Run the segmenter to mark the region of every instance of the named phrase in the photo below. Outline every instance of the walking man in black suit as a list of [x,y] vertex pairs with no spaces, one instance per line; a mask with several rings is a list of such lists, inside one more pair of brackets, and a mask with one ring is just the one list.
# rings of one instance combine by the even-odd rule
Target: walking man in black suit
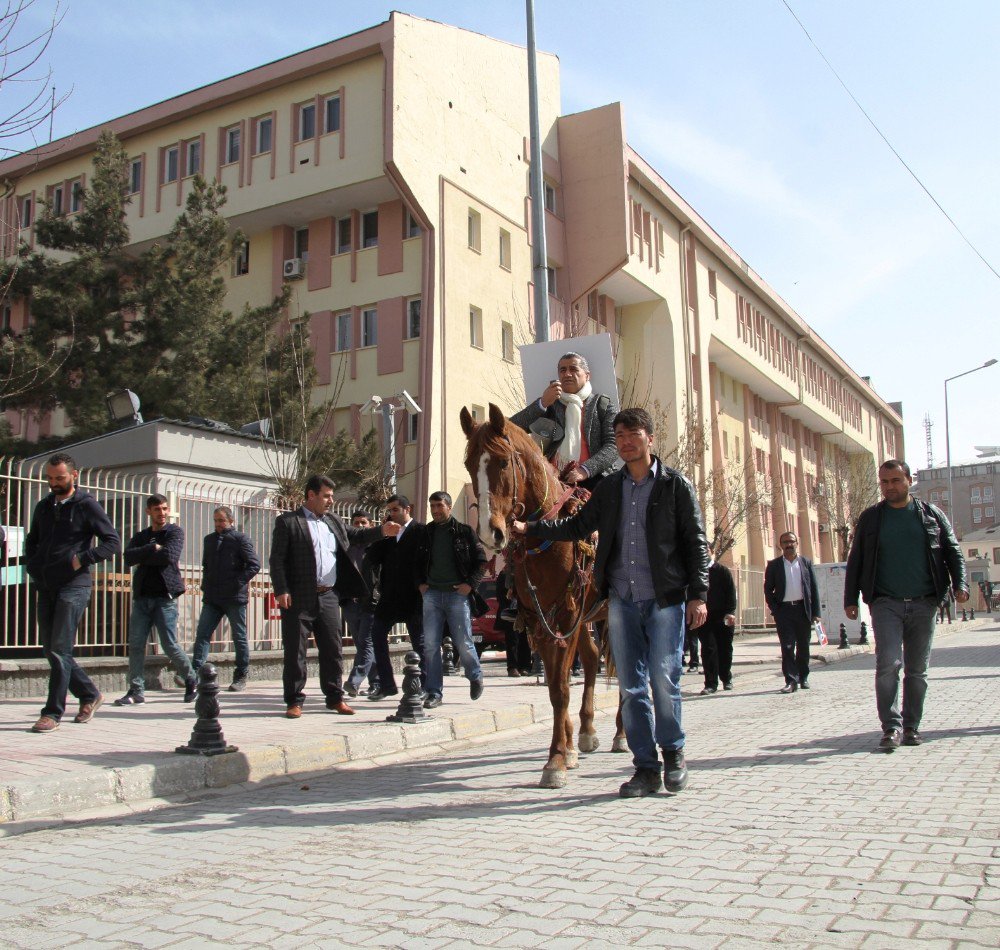
[[300,719],[305,698],[304,688],[307,676],[307,644],[310,634],[314,637],[319,655],[320,683],[328,709],[343,715],[352,715],[355,711],[344,702],[341,613],[340,599],[366,596],[364,580],[347,553],[351,542],[369,543],[382,536],[391,537],[398,533],[398,526],[390,524],[364,529],[349,527],[337,516],[330,513],[333,502],[334,482],[326,476],[314,475],[306,481],[304,506],[278,517],[275,523],[269,562],[276,603],[281,609],[281,625],[284,654],[283,683],[287,718]]
[[733,641],[737,604],[737,592],[732,573],[727,566],[713,559],[708,572],[707,621],[696,631],[701,643],[705,685],[701,694],[708,695],[717,693],[720,678],[725,691],[733,690],[732,673]]
[[782,670],[786,684],[779,692],[789,694],[801,689],[809,689],[809,657],[812,622],[821,618],[818,589],[810,560],[798,555],[798,538],[794,532],[786,532],[780,536],[779,541],[783,555],[767,563],[764,580],[764,591],[767,605],[775,620],[782,653]]

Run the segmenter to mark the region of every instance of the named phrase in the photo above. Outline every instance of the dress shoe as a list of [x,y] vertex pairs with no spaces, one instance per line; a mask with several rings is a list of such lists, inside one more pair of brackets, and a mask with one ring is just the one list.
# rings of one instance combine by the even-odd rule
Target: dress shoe
[[705,687],[700,693],[699,695],[711,695],[717,693],[717,688]]
[[687,668],[687,673],[698,673],[700,669],[699,664],[695,663],[691,663]]
[[659,792],[663,787],[660,769],[638,768],[631,779],[621,785],[619,792],[621,798],[638,798]]
[[668,793],[674,794],[683,790],[688,785],[688,774],[683,749],[669,750],[664,749],[662,753],[664,762],[663,785]]
[[802,680],[799,685],[800,689],[807,690],[811,688],[811,686],[808,680]]
[[299,719],[302,715],[302,705],[292,705],[287,707],[285,717],[291,719]]
[[783,688],[779,690],[779,693],[784,694],[790,694],[796,692],[798,689],[798,684],[794,682],[787,683]]
[[482,694],[485,687],[482,678],[470,681],[470,698],[473,700],[478,700]]
[[357,687],[352,685],[345,685],[344,690],[345,693],[352,698],[356,698],[359,694],[359,691]]
[[901,745],[901,737],[899,729],[891,729],[884,732],[878,746],[879,750],[886,753],[892,753]]
[[515,669],[509,669],[507,672],[507,676],[511,678],[518,678],[522,675],[519,670]]
[[732,680],[723,682],[723,689],[726,691],[733,691],[734,687]]
[[91,702],[81,703],[79,709],[78,713],[74,718],[74,723],[88,723],[103,703],[104,699],[103,695],[99,694],[97,698]]
[[354,715],[356,711],[342,700],[337,703],[327,703],[327,709],[328,709],[341,715]]
[[433,709],[442,705],[443,699],[440,695],[431,694],[427,696],[423,703],[423,708],[428,709]]
[[369,692],[366,698],[370,701],[377,701],[382,699],[396,696],[399,692],[398,688],[397,690],[389,691],[374,690]]
[[917,746],[923,743],[923,738],[916,729],[906,728],[903,733],[901,744],[905,746]]
[[197,686],[198,682],[197,678],[192,676],[185,681],[185,691],[183,699],[183,703],[189,703],[193,701],[197,694]]
[[144,704],[145,700],[144,693],[132,690],[129,690],[125,695],[115,700],[113,704],[120,707],[125,706]]
[[235,677],[228,689],[232,692],[240,692],[245,690],[247,685],[247,680],[245,676],[241,677]]
[[57,730],[60,724],[59,720],[53,718],[48,716],[41,716],[31,728],[31,731],[37,733],[47,733]]

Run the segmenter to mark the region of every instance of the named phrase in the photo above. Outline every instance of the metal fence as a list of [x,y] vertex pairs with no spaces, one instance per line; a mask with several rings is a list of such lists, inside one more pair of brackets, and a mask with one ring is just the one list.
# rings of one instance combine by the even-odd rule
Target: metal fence
[[733,567],[733,571],[738,597],[737,618],[736,625],[737,629],[758,627],[763,629],[768,623],[768,616],[763,588],[764,572],[762,568]]

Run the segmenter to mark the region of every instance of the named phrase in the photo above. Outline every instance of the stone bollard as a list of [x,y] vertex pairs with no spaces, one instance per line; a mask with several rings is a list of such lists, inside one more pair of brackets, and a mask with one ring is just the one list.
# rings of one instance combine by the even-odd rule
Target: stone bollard
[[198,677],[197,696],[194,706],[198,718],[193,728],[190,740],[187,745],[176,747],[175,752],[180,754],[212,756],[237,751],[237,747],[227,745],[219,721],[220,707],[217,696],[219,691],[218,672],[213,664],[207,662],[199,670]]
[[386,717],[386,721],[392,722],[411,723],[426,721],[430,718],[423,708],[424,693],[422,688],[420,676],[420,656],[414,651],[410,651],[405,654],[402,688],[402,696],[395,713]]
[[849,648],[849,642],[845,624],[841,623],[839,626],[839,640],[838,649],[845,649]]
[[962,621],[965,623],[968,619],[965,607],[962,610]]
[[975,612],[974,607],[970,607],[970,621],[974,621],[975,619]]
[[458,670],[454,658],[455,648],[450,633],[446,632],[443,637],[442,644],[442,665],[444,675],[454,675]]
[[539,653],[533,651],[532,656],[532,666],[531,675],[536,676],[536,685],[544,685],[545,679],[545,675],[543,663]]
[[859,645],[867,645],[869,641],[868,640],[868,631],[866,622],[862,621],[860,628],[860,632]]

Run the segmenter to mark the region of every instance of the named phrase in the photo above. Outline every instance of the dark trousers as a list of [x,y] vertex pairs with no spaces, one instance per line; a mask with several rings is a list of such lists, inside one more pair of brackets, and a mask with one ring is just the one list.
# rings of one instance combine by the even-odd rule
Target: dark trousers
[[731,682],[732,676],[733,638],[734,628],[726,625],[719,619],[707,621],[698,632],[701,645],[702,662],[706,688],[717,689],[720,681],[724,684]]
[[83,703],[94,702],[101,693],[73,657],[75,634],[90,599],[91,587],[87,585],[50,590],[37,589],[37,621],[40,639],[44,654],[51,667],[47,700],[41,714],[59,721],[65,712],[67,691]]
[[343,676],[341,613],[338,595],[333,590],[317,595],[316,607],[310,611],[293,608],[281,611],[281,626],[284,655],[283,662],[283,679],[284,699],[287,706],[302,705],[305,698],[304,688],[307,677],[307,650],[309,635],[313,636],[318,650],[320,685],[328,704],[338,704],[343,698],[342,680]]
[[779,604],[775,618],[782,656],[782,670],[786,683],[801,683],[807,680],[809,673],[810,641],[812,630],[812,621],[806,613],[803,602]]
[[[395,621],[376,615],[372,627],[372,639],[381,692],[391,694],[398,690],[392,666],[388,642],[388,636]],[[405,618],[406,625],[412,648],[423,659],[423,622],[422,609]],[[424,684],[425,674],[422,668],[421,675],[421,683]]]
[[370,609],[362,606],[355,600],[343,604],[343,617],[354,643],[355,649],[355,663],[347,679],[347,685],[359,690],[367,675],[369,689],[377,688],[379,684],[377,669],[375,665],[372,643],[372,628],[374,620],[374,612]]
[[531,652],[525,631],[515,632],[511,624],[504,632],[505,640],[506,663],[508,672],[518,671],[523,672],[531,672]]
[[684,652],[688,654],[688,662],[689,666],[695,666],[699,665],[699,638],[698,634],[685,628]]

